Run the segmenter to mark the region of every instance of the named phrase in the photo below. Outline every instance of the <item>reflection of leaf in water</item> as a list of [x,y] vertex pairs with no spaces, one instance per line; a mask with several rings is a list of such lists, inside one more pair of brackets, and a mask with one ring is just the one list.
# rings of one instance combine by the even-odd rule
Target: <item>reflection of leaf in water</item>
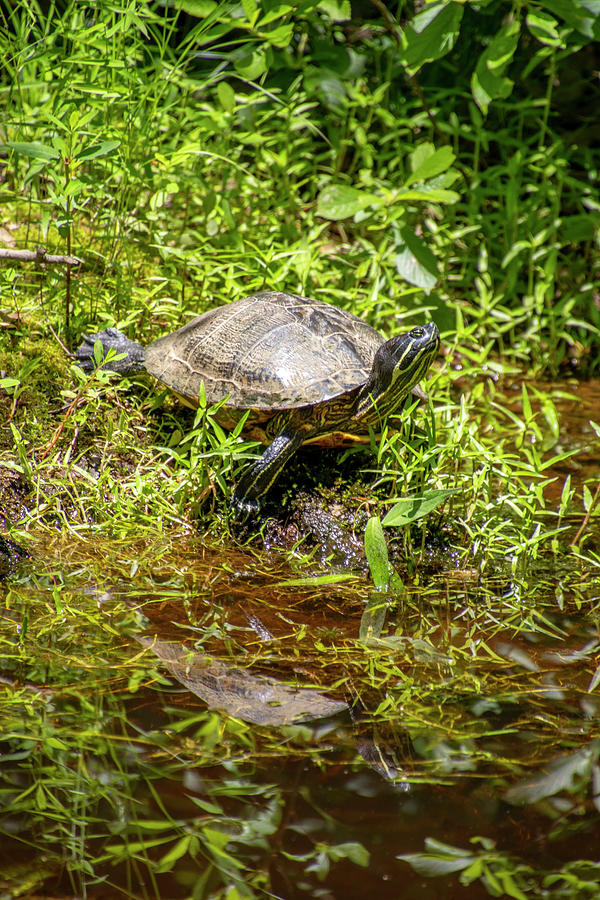
[[427,876],[443,876],[466,869],[475,863],[478,855],[470,851],[440,842],[432,838],[425,838],[426,852],[399,855],[397,858],[408,862],[417,873]]
[[137,641],[157,655],[176,679],[205,702],[211,708],[221,708],[231,715],[256,724],[271,725],[286,725],[329,717],[348,709],[346,702],[333,700],[318,691],[304,688],[295,689],[268,677],[252,675],[247,670],[227,665],[209,656],[191,651],[176,642],[164,642],[151,637],[136,636]]
[[547,771],[540,776],[520,781],[505,792],[504,799],[510,803],[517,804],[534,803],[544,798],[552,796],[562,791],[574,792],[589,781],[593,773],[594,764],[600,756],[600,740],[594,740],[587,746],[575,752],[552,761],[547,766]]

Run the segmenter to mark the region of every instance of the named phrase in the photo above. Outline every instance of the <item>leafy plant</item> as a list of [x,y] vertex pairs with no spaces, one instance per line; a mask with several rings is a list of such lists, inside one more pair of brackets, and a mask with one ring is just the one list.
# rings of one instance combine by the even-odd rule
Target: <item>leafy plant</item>
[[486,838],[474,838],[472,842],[481,844],[481,850],[469,851],[428,838],[426,842],[427,850],[420,854],[405,854],[399,857],[410,864],[420,875],[439,876],[460,872],[460,884],[466,887],[479,880],[491,897],[505,896],[519,900],[543,894],[552,900],[561,898],[593,897],[598,891],[600,883],[600,866],[592,860],[581,860],[575,863],[566,863],[562,867],[542,873],[536,871],[530,866],[507,853],[496,850],[494,842]]

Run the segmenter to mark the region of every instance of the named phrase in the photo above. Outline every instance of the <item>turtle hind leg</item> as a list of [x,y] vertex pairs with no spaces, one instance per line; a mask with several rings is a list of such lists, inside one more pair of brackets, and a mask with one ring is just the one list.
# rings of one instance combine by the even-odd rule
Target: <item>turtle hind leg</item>
[[248,465],[236,486],[233,497],[234,506],[238,512],[249,514],[258,511],[260,498],[266,494],[279,476],[282,470],[304,441],[304,436],[295,430],[285,430],[277,435],[258,460]]

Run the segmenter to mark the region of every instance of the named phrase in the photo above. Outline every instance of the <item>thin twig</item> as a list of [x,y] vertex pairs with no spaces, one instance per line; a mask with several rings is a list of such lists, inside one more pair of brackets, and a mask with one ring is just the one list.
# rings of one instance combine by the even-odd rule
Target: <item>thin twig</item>
[[5,259],[10,259],[25,262],[33,262],[53,264],[65,264],[69,266],[83,265],[84,261],[76,257],[69,255],[58,255],[48,254],[44,247],[39,247],[36,251],[26,250],[16,250],[5,248],[0,248],[0,260]]
[[56,444],[69,418],[83,398],[83,389],[78,392],[73,400],[69,405],[63,418],[55,430],[53,437],[49,443],[40,455],[40,458],[43,460],[47,457]]
[[49,321],[46,321],[46,324],[52,334],[54,338],[68,357],[72,359],[76,359],[76,354],[72,353],[65,345],[57,334]]
[[571,546],[575,546],[578,542],[581,535],[588,523],[593,510],[600,493],[600,482],[599,482],[584,518],[580,528],[571,542]]

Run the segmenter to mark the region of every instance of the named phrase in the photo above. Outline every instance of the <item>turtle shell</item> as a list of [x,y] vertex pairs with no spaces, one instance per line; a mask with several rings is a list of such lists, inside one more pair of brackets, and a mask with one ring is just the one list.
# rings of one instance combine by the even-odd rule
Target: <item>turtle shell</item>
[[229,397],[226,408],[239,411],[255,410],[257,420],[267,419],[279,411],[319,404],[359,388],[368,379],[375,353],[384,340],[379,333],[354,315],[324,302],[279,292],[263,292],[205,312],[178,330],[155,341],[145,349],[145,365],[148,371],[192,405],[196,405],[202,383],[209,405]]

